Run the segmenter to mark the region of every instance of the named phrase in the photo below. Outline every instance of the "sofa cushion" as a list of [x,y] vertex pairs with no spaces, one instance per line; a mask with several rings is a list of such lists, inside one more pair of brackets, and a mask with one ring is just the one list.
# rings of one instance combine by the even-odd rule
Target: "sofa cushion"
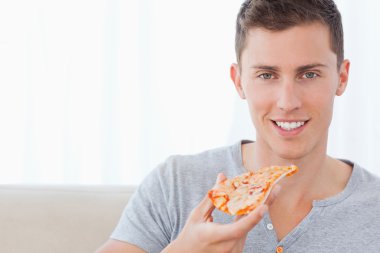
[[107,240],[119,219],[123,209],[134,190],[132,186],[105,186],[65,185],[61,186],[43,185],[0,185],[0,252],[9,253],[22,253],[26,252],[37,253],[77,253],[93,252]]

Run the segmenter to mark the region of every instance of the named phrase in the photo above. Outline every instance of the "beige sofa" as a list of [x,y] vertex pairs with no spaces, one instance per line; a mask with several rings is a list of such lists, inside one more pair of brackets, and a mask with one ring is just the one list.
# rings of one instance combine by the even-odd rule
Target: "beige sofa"
[[106,241],[119,219],[123,209],[134,190],[133,186],[80,186],[68,185],[60,186],[38,185],[0,185],[0,253],[84,253],[93,252]]

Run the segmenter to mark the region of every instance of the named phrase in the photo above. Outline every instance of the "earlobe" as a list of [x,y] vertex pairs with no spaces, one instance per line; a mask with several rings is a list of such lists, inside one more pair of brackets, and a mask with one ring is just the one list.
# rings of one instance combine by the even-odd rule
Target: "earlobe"
[[230,77],[234,84],[235,88],[237,91],[239,95],[242,99],[246,99],[244,91],[241,85],[241,81],[239,65],[234,63],[234,64],[231,65],[230,70]]
[[339,78],[339,85],[336,91],[336,95],[339,96],[341,96],[344,92],[346,88],[348,82],[350,63],[347,59],[343,61],[340,69]]
[[344,92],[347,84],[348,83],[341,80],[340,81],[336,91],[336,96],[340,96],[343,95]]
[[336,91],[336,96],[340,96],[344,93],[346,85],[342,83],[340,83],[338,89]]

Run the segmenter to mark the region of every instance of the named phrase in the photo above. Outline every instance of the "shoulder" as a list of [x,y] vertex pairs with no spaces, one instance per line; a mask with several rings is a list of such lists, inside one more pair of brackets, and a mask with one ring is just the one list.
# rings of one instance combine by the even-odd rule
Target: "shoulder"
[[373,189],[380,190],[380,177],[371,172],[357,164],[354,164],[354,169],[358,170],[357,171],[358,177],[362,187],[366,188],[370,188],[369,187]]
[[356,183],[356,188],[354,192],[355,199],[359,202],[365,203],[367,207],[370,206],[375,207],[380,210],[380,177],[372,173],[359,165],[354,163],[354,169],[353,173],[356,178],[354,179]]
[[154,191],[159,193],[164,196],[168,201],[175,200],[184,196],[193,197],[198,201],[198,198],[203,197],[206,192],[214,185],[218,173],[223,172],[227,177],[236,174],[241,165],[241,158],[239,161],[239,143],[236,144],[210,149],[195,154],[181,155],[172,155],[150,172],[140,185],[139,188],[148,192]]
[[220,172],[227,172],[234,168],[241,167],[240,151],[237,143],[232,145],[209,149],[198,153],[183,155],[179,154],[170,156],[162,163],[157,167],[153,173],[155,173],[157,177],[167,180],[178,180],[184,177],[189,178],[193,178],[198,181],[206,177],[216,175]]

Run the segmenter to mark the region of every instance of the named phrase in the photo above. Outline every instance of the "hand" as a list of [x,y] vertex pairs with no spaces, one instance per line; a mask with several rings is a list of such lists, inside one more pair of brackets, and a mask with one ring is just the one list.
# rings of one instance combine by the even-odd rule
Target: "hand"
[[[261,205],[249,214],[236,217],[233,223],[225,224],[214,223],[213,220],[212,213],[215,208],[207,195],[204,198],[196,208],[191,213],[183,229],[176,240],[171,243],[163,252],[181,252],[185,253],[189,252],[196,253],[210,252],[215,253],[222,252],[237,253],[241,253],[243,250],[248,232],[261,220],[264,214],[268,209],[268,205],[270,205],[279,192],[280,188],[277,184],[273,189],[265,204]],[[226,178],[221,172],[217,178],[217,184]]]

